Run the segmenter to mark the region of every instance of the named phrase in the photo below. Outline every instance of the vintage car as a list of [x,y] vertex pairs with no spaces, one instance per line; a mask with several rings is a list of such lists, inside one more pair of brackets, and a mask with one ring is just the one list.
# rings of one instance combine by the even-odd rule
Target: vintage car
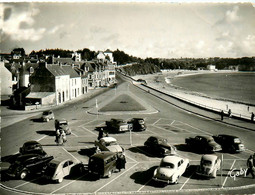
[[172,146],[168,143],[167,139],[156,136],[151,136],[145,141],[144,145],[149,148],[149,150],[153,153],[158,156],[164,156],[169,155],[176,154],[176,147]]
[[105,122],[108,130],[116,132],[124,132],[132,130],[132,125],[127,123],[127,121],[120,119],[110,119],[112,120],[108,121]]
[[200,165],[196,173],[198,175],[210,178],[216,178],[217,174],[217,172],[220,168],[221,164],[221,161],[218,156],[210,154],[206,154],[208,155],[203,155],[201,158]]
[[98,142],[97,140],[95,141],[96,151],[98,153],[102,151],[109,151],[113,152],[122,153],[124,154],[124,148],[122,147],[118,144],[116,139],[112,137],[105,137],[101,138]]
[[144,84],[146,85],[147,84],[146,80],[142,79],[137,79],[137,82],[141,82],[139,83]]
[[222,149],[225,151],[234,153],[236,152],[240,152],[245,150],[244,144],[242,142],[238,137],[230,135],[220,134],[221,135],[213,136],[213,137],[216,142],[221,145]]
[[133,131],[145,131],[146,129],[146,127],[145,122],[143,118],[133,118],[127,123],[132,124]]
[[68,121],[65,119],[56,119],[55,122],[55,127],[56,131],[58,129],[63,129],[66,135],[70,135],[71,134],[71,130],[68,124]]
[[81,175],[85,170],[84,165],[80,162],[76,160],[68,159],[60,161],[60,160],[53,159],[53,160],[49,162],[47,167],[44,171],[44,172],[43,176],[48,179],[51,180],[58,182],[56,183],[61,183],[66,176],[73,174]]
[[22,154],[35,154],[46,155],[46,153],[43,149],[41,144],[36,141],[27,141],[29,142],[25,142],[21,148],[20,146],[19,152]]
[[107,152],[103,152],[92,155],[89,159],[89,161],[88,168],[90,173],[96,175],[100,178],[101,177],[111,177],[112,173],[115,172],[117,163],[118,155],[117,153],[113,152],[105,151]]
[[54,120],[55,116],[54,118],[54,114],[52,110],[47,110],[49,111],[45,111],[42,113],[41,120],[44,121],[48,122],[50,120]]
[[198,151],[202,151],[208,153],[208,152],[212,152],[221,151],[222,149],[220,145],[215,142],[213,137],[211,136],[206,135],[202,136],[197,136],[193,138],[186,138],[185,141],[186,145],[187,143],[188,148],[193,149]]
[[6,173],[10,176],[22,179],[24,179],[26,178],[28,174],[41,174],[43,171],[47,166],[48,162],[50,162],[53,158],[53,156],[44,156],[36,154],[26,154],[18,156],[14,163],[11,164]]
[[167,156],[162,159],[159,167],[155,169],[152,180],[153,179],[155,181],[163,182],[168,184],[177,183],[179,179],[186,170],[187,167],[189,167],[189,160],[178,156],[173,155],[171,156]]

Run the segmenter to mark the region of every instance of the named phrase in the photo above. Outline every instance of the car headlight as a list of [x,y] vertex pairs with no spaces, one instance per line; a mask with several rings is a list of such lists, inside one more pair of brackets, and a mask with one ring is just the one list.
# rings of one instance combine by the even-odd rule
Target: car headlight
[[153,176],[155,177],[157,174],[157,169],[155,169],[154,172]]

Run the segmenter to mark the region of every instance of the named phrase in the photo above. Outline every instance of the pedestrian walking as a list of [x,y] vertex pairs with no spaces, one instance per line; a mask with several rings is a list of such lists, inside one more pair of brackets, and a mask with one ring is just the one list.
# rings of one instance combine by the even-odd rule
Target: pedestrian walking
[[99,141],[102,137],[103,139],[103,135],[104,133],[103,128],[100,128],[99,130],[98,139]]
[[247,176],[250,174],[251,174],[253,179],[255,178],[255,174],[253,173],[255,173],[254,160],[252,155],[251,154],[247,161],[247,166],[248,168],[246,177]]
[[119,154],[118,155],[116,163],[116,168],[120,171],[122,170],[120,169],[125,169],[126,160],[125,156],[121,153]]
[[231,109],[229,109],[228,113],[228,117],[231,117],[232,111],[231,113]]
[[251,116],[251,121],[254,121],[254,113],[252,111]]
[[220,114],[221,116],[221,120],[223,120],[224,114],[223,109]]

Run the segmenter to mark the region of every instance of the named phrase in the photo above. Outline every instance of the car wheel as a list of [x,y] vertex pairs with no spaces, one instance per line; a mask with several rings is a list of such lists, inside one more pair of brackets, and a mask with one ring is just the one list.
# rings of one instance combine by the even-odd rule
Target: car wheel
[[57,178],[57,183],[61,183],[63,181],[63,177],[58,179]]
[[112,174],[112,170],[111,169],[108,173],[108,176],[106,177],[110,178]]
[[23,170],[23,172],[22,170],[19,177],[21,178],[19,179],[23,179],[21,180],[25,179],[28,173],[27,170]]

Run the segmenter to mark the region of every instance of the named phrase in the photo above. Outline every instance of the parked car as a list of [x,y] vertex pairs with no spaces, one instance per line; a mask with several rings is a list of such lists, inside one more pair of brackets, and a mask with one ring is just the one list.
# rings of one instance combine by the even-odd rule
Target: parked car
[[197,136],[193,138],[190,137],[185,139],[185,142],[189,148],[194,149],[200,151],[207,152],[205,153],[210,152],[221,151],[222,149],[220,145],[215,142],[213,137],[211,136],[203,135],[205,136]]
[[22,154],[34,154],[47,155],[45,151],[43,149],[41,144],[36,141],[27,141],[29,142],[25,142],[21,148],[20,146],[19,152]]
[[51,110],[47,110],[49,111],[45,111],[42,113],[41,120],[44,121],[48,122],[50,120],[54,120],[55,117],[53,111]]
[[189,160],[178,156],[173,155],[171,156],[167,156],[162,159],[159,167],[155,169],[153,176],[153,180],[163,182],[168,184],[173,183],[178,183],[178,181],[179,179],[186,170],[186,169],[189,165]]
[[112,137],[105,137],[101,138],[98,142],[96,139],[95,143],[96,149],[97,147],[96,152],[98,153],[102,151],[109,151],[113,152],[122,153],[124,154],[124,148],[122,147],[118,144],[116,139]]
[[137,82],[139,82],[143,84],[147,85],[147,84],[146,80],[142,79],[137,79]]
[[146,129],[146,127],[145,122],[143,118],[135,118],[131,119],[128,123],[132,124],[133,131],[145,131]]
[[157,155],[162,156],[170,155],[175,154],[176,154],[176,147],[172,146],[168,143],[167,139],[156,136],[151,136],[145,141],[144,145],[149,148],[149,150]]
[[106,125],[108,130],[111,130],[115,132],[123,132],[132,130],[132,125],[127,123],[127,121],[120,119],[111,119],[110,121],[106,121]]
[[80,162],[76,160],[67,159],[62,161],[54,159],[51,161],[50,161],[47,167],[44,171],[44,177],[50,180],[56,181],[57,183],[61,183],[66,176],[73,174],[81,175],[85,170],[84,165]]
[[14,163],[11,164],[7,171],[7,175],[11,176],[12,177],[16,177],[21,179],[25,179],[26,178],[28,174],[41,174],[43,171],[47,166],[48,162],[52,160],[53,158],[53,156],[44,156],[36,154],[25,154],[18,157],[17,158]]
[[217,172],[220,168],[221,164],[221,161],[218,156],[214,155],[210,155],[206,154],[208,155],[203,155],[201,158],[200,165],[196,173],[197,173],[197,175],[214,178],[216,178],[217,174]]
[[233,152],[240,152],[245,150],[244,144],[242,142],[238,137],[230,135],[220,134],[221,135],[213,136],[213,137],[216,142],[221,145],[221,146],[224,151]]
[[108,152],[103,152],[92,155],[89,159],[89,163],[88,166],[89,172],[100,177],[111,177],[112,173],[118,168],[116,168],[118,156],[117,156],[118,154],[114,152],[112,152],[106,151]]
[[71,130],[68,124],[68,121],[65,119],[56,119],[55,122],[55,127],[56,131],[58,129],[63,129],[66,135],[70,135],[71,134]]

